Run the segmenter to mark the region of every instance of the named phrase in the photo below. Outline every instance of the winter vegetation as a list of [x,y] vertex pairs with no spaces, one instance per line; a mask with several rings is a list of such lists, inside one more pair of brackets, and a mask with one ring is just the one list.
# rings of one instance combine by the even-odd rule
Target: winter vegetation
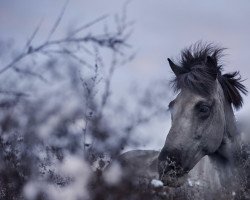
[[[111,89],[112,78],[117,69],[124,66],[136,55],[129,42],[129,38],[132,32],[133,22],[128,20],[126,14],[127,4],[125,4],[121,12],[115,16],[102,16],[67,33],[65,37],[58,39],[53,37],[63,18],[68,3],[66,3],[45,40],[40,43],[34,42],[41,26],[40,23],[34,30],[23,49],[17,50],[12,40],[0,41],[1,68],[0,72],[1,86],[0,121],[1,127],[0,144],[1,148],[0,155],[0,199],[70,199],[74,200],[81,199],[105,199],[105,195],[101,192],[105,189],[113,190],[113,186],[119,184],[121,173],[119,164],[114,164],[104,175],[103,183],[99,179],[101,171],[111,160],[116,158],[127,145],[136,145],[136,141],[131,141],[130,136],[139,127],[149,123],[151,119],[164,113],[163,105],[154,106],[154,95],[160,96],[159,103],[167,95],[162,91],[154,91],[152,87],[142,92],[120,99],[114,99]],[[99,25],[109,18],[113,21],[110,27],[105,23],[103,33],[92,33],[87,30],[91,27]],[[126,103],[133,100],[136,108],[132,110]]]

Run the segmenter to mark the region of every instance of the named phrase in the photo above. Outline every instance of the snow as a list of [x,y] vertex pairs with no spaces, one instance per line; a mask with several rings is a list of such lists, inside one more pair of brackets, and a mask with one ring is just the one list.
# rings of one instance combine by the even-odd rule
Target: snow
[[152,179],[151,184],[152,186],[156,188],[163,187],[164,185],[162,181],[156,179]]

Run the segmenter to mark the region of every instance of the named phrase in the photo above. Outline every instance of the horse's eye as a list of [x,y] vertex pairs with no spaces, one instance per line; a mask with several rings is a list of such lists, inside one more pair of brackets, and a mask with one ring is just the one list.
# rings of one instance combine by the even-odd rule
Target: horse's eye
[[208,114],[210,111],[210,107],[206,105],[201,105],[199,108],[199,112],[203,114]]
[[196,104],[195,109],[196,107],[196,111],[199,117],[204,120],[205,119],[206,119],[210,116],[212,105],[209,104],[204,102],[198,102],[200,103]]

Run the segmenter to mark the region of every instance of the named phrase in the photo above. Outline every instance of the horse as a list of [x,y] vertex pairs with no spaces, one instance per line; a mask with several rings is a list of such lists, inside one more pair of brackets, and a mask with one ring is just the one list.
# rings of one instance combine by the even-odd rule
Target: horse
[[176,188],[183,188],[190,180],[190,175],[210,186],[215,194],[221,193],[226,191],[233,197],[238,195],[240,199],[244,199],[243,193],[249,192],[250,185],[249,180],[250,167],[246,165],[246,161],[249,157],[243,147],[240,134],[238,130],[234,110],[242,107],[243,103],[243,99],[242,94],[247,95],[247,88],[242,84],[242,80],[239,72],[228,73],[222,74],[224,66],[221,62],[224,49],[212,44],[196,43],[181,51],[181,56],[177,63],[168,58],[169,65],[175,76],[170,82],[174,90],[177,94],[176,98],[169,103],[169,110],[171,114],[171,128],[166,138],[165,143],[160,152],[149,150],[136,150],[125,153],[121,155],[122,165],[136,173],[138,170],[138,176],[150,179],[160,179],[165,187]]

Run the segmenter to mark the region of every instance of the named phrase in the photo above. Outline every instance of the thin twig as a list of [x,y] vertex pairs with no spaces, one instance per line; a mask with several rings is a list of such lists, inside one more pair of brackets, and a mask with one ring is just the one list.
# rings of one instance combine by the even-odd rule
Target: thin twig
[[83,146],[84,144],[83,150],[85,154],[86,150],[86,139],[87,131],[89,120],[85,120],[85,128],[83,130],[83,138],[84,141],[83,144],[84,142]]
[[40,79],[42,81],[46,83],[48,83],[48,81],[41,75],[37,73],[31,71],[27,69],[20,69],[16,67],[14,67],[14,70],[18,73],[19,73],[27,75],[33,76]]
[[110,68],[109,67],[109,72],[105,82],[105,89],[103,95],[102,94],[101,110],[103,110],[107,103],[109,97],[111,93],[110,90],[111,82],[115,69],[117,65],[116,52],[115,54],[114,52],[113,57]]
[[11,68],[18,62],[22,60],[22,59],[28,55],[30,54],[28,53],[23,53],[18,56],[7,65],[2,69],[0,70],[0,74],[4,73],[6,71]]
[[24,50],[25,50],[31,47],[31,44],[33,40],[37,34],[40,28],[43,21],[44,20],[41,20],[31,35],[26,44]]
[[65,2],[61,11],[58,17],[51,30],[48,36],[46,41],[49,41],[51,37],[56,30],[60,23],[62,19],[64,14],[69,1],[70,0],[66,0],[66,2]]

